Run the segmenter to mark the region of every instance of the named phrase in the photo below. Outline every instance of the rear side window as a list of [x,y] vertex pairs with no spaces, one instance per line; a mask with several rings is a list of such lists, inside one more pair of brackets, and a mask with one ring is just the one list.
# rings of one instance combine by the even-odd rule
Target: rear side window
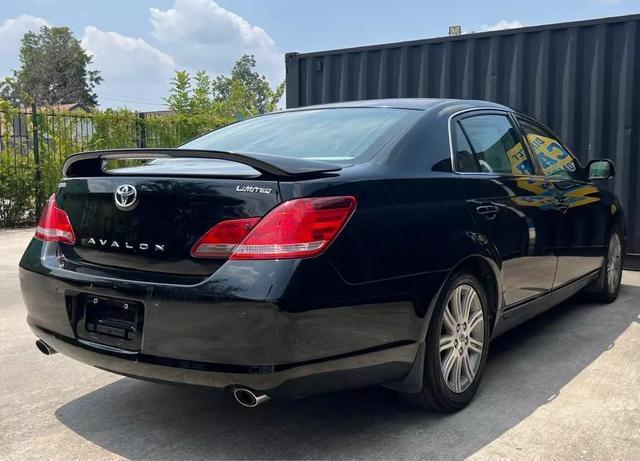
[[520,175],[534,175],[535,171],[531,162],[525,151],[517,133],[507,116],[494,114],[488,114],[468,117],[457,122],[455,135],[457,146],[457,159],[458,171],[465,172],[481,172]]
[[467,138],[460,125],[457,122],[455,131],[457,150],[458,171],[480,171],[474,155],[473,150],[470,145]]
[[555,137],[552,133],[540,126],[520,118],[518,120],[524,132],[531,149],[542,168],[545,175],[558,176],[570,179],[578,179],[578,165],[576,161],[573,157],[567,150]]

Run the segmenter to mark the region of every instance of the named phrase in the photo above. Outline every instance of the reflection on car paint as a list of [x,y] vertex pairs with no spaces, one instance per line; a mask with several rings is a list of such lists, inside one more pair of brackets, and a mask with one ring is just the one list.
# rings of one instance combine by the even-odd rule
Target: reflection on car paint
[[542,178],[518,178],[516,182],[520,189],[526,190],[532,193],[532,195],[515,197],[512,200],[517,204],[523,206],[528,206],[539,207],[545,210],[555,207],[556,199],[552,184]]
[[[523,197],[514,197],[512,200],[519,205],[540,207],[546,209],[554,207],[556,203],[556,198],[553,184],[542,179],[532,178],[523,178],[517,180],[518,187],[531,192],[536,195]],[[564,200],[563,204],[570,208],[581,206],[599,201],[598,197],[592,196],[598,193],[598,189],[595,186],[569,183],[573,185],[564,190]]]

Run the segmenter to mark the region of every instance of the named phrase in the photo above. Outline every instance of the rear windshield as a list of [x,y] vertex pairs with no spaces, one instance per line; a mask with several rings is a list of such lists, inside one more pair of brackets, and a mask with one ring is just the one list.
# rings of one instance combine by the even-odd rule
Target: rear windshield
[[375,155],[397,130],[419,113],[413,110],[388,108],[333,108],[275,113],[246,120],[218,129],[181,146],[181,148],[233,152],[249,154],[266,154],[349,164],[366,160]]

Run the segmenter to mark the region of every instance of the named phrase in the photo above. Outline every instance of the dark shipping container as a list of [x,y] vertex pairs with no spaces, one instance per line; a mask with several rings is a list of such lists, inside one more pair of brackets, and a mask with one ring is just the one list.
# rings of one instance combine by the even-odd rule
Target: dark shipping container
[[635,15],[406,42],[302,54],[290,53],[286,55],[286,84],[287,108],[342,101],[403,97],[420,97],[481,99],[499,102],[540,119],[563,138],[583,163],[596,157],[608,157],[616,163],[617,176],[611,186],[622,200],[629,224],[629,253],[640,254],[640,81],[640,15]]

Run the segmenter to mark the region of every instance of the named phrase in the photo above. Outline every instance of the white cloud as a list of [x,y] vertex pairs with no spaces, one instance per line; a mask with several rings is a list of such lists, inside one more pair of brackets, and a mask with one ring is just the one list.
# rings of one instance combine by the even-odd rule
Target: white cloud
[[173,58],[167,54],[150,45],[142,39],[129,37],[116,32],[108,32],[102,31],[93,26],[87,26],[81,41],[84,48],[94,55],[94,60],[98,67],[106,69],[114,75],[130,74],[132,70],[148,69],[150,73],[168,69],[172,69],[175,65]]
[[518,20],[513,20],[511,21],[503,19],[492,25],[488,25],[486,24],[481,26],[480,29],[482,32],[489,31],[495,31],[499,30],[519,28],[524,27],[523,23]]
[[21,46],[21,40],[24,34],[29,31],[38,31],[44,25],[48,25],[48,22],[42,18],[26,15],[22,15],[14,18],[8,18],[0,23],[0,79],[11,74],[11,71],[20,68],[19,55],[19,50]]
[[[212,74],[228,74],[236,60],[243,54],[255,54],[257,62],[257,70],[266,75],[273,85],[279,84],[284,78],[284,55],[266,31],[260,27],[251,24],[240,16],[221,7],[214,0],[174,0],[173,7],[166,9],[150,8],[150,20],[152,27],[152,42],[87,25],[81,39],[82,46],[93,56],[92,68],[100,70],[105,81],[96,89],[101,107],[127,106],[134,109],[155,110],[163,108],[163,99],[168,93],[170,80],[178,69],[185,69],[191,72],[205,70]],[[18,52],[20,40],[27,30],[37,30],[48,23],[44,18],[24,15],[0,22],[0,78],[18,65]]]
[[82,45],[93,57],[93,68],[99,69],[104,80],[97,90],[101,106],[125,106],[155,110],[162,109],[162,97],[166,97],[169,86],[169,82],[173,75],[176,67],[174,60],[171,56],[159,50],[140,38],[129,37],[115,32],[102,31],[93,26],[87,26],[81,41]]
[[18,17],[7,19],[0,24],[0,54],[9,54],[14,55],[17,61],[17,52],[20,48],[21,40],[24,34],[29,31],[37,31],[44,25],[48,25],[48,22],[42,18],[28,15],[22,15]]
[[252,25],[242,17],[221,7],[214,0],[175,0],[173,7],[165,10],[150,8],[152,36],[169,49],[179,64],[192,71],[202,69],[214,74],[228,73],[237,59],[243,54],[255,54],[258,71],[265,74],[273,84],[279,83],[284,77],[284,56],[268,33],[260,27]]

